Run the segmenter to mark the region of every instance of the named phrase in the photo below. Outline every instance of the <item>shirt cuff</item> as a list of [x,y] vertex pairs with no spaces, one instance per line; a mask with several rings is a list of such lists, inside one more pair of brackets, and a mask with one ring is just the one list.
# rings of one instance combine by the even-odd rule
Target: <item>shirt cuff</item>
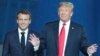
[[35,46],[34,49],[34,51],[37,51],[39,48],[39,46]]

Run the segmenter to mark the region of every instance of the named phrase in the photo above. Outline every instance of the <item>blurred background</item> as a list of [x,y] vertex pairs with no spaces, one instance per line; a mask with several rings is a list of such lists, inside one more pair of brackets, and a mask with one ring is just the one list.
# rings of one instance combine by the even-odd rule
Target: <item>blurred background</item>
[[[9,31],[13,30],[17,28],[16,19],[16,14],[19,10],[26,9],[30,11],[32,15],[32,24],[30,26],[31,29],[40,33],[43,28],[44,24],[48,22],[53,21],[58,19],[57,10],[58,12],[58,6],[59,2],[64,1],[68,1],[73,3],[75,7],[74,10],[74,14],[72,18],[72,20],[78,23],[83,25],[87,35],[87,39],[88,39],[90,44],[92,44],[97,43],[99,46],[98,51],[97,49],[97,53],[93,54],[96,56],[100,56],[100,4],[100,0],[0,0],[0,56],[2,56],[2,50],[3,42],[5,37],[5,33]],[[84,55],[80,53],[80,56],[84,56]]]

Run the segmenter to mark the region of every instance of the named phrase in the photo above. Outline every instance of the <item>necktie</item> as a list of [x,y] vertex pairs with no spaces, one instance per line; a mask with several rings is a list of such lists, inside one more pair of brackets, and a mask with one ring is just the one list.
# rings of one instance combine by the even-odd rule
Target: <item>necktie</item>
[[24,51],[25,45],[25,35],[24,37],[25,32],[21,32],[21,36],[22,34],[21,39],[21,46],[23,51]]
[[58,56],[63,56],[64,43],[65,35],[65,25],[67,24],[64,23],[60,32],[59,39],[59,40],[58,44],[59,42],[58,46],[59,50],[58,48]]

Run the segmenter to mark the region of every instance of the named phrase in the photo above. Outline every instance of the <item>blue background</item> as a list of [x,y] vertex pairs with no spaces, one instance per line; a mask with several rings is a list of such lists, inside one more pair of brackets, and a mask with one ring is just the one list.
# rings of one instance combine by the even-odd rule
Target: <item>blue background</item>
[[[0,0],[0,43],[2,44],[4,39],[5,33],[12,30],[17,28],[16,19],[16,14],[19,10],[23,9],[27,9],[31,12],[32,16],[32,25],[31,23],[30,28],[34,30],[34,31],[41,32],[42,29],[45,23],[48,22],[53,21],[58,19],[57,11],[58,9],[58,5],[60,1],[69,1],[73,3],[75,7],[74,10],[74,14],[72,18],[72,20],[83,25],[87,35],[87,39],[88,39],[90,44],[92,44],[96,43],[100,46],[100,39],[99,41],[100,37],[100,0]],[[97,51],[97,53],[95,53],[95,56],[100,56],[100,47],[99,47]],[[82,55],[83,54],[79,55],[82,56]]]

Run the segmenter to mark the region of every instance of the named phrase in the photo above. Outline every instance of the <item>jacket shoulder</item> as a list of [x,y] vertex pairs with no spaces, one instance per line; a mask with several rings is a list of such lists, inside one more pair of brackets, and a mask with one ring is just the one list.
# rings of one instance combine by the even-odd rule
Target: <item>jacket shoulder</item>
[[13,30],[6,33],[6,35],[13,35],[17,33],[18,32],[17,29],[15,30]]
[[29,34],[35,34],[38,38],[40,34],[38,32],[31,30],[29,30]]
[[84,27],[80,24],[72,21],[71,23],[71,27],[72,26],[76,28],[82,28]]
[[46,26],[54,26],[60,23],[59,22],[58,20],[56,21],[54,21],[46,23]]

